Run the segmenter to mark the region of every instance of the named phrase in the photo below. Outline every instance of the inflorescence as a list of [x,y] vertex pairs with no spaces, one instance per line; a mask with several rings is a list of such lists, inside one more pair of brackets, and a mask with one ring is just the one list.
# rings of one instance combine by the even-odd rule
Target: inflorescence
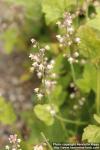
[[33,47],[39,49],[37,50],[39,51],[34,54],[31,53],[29,57],[30,57],[33,62],[32,64],[31,71],[35,71],[37,75],[38,78],[41,79],[42,83],[42,87],[40,88],[35,88],[34,91],[36,94],[38,98],[38,100],[41,100],[44,95],[45,97],[45,95],[50,93],[50,92],[54,87],[56,84],[56,79],[57,75],[53,72],[53,69],[55,64],[55,60],[51,59],[53,60],[48,60],[48,58],[46,56],[46,50],[47,52],[50,48],[47,44],[46,46],[41,48],[36,40],[32,38],[31,41],[33,45]]

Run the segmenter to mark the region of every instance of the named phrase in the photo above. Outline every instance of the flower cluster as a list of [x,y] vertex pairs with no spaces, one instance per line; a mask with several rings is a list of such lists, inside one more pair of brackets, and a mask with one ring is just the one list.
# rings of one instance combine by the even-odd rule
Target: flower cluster
[[55,85],[56,84],[56,80],[55,80],[57,76],[56,75],[53,71],[53,69],[55,62],[52,58],[52,60],[47,60],[49,59],[45,56],[46,50],[47,52],[50,48],[47,44],[46,46],[41,48],[38,43],[35,39],[31,39],[31,41],[33,45],[33,47],[37,48],[38,50],[39,51],[33,54],[31,53],[29,57],[30,57],[33,62],[32,64],[31,71],[35,70],[37,75],[40,80],[41,78],[42,83],[42,87],[40,88],[35,88],[34,91],[36,94],[39,100],[43,99],[41,98],[47,93],[48,95]]
[[73,16],[69,13],[66,12],[65,14],[64,12],[64,16],[62,22],[58,21],[57,23],[58,27],[64,29],[65,30],[65,34],[63,35],[58,35],[56,36],[59,42],[61,47],[65,46],[66,48],[66,46],[70,47],[73,43],[75,44],[79,44],[80,43],[80,39],[81,38],[77,37],[74,36],[75,32],[73,25],[72,26],[73,20]]
[[21,139],[17,138],[17,137],[16,133],[15,135],[11,135],[9,136],[9,140],[10,146],[8,145],[5,146],[5,149],[8,150],[22,150],[20,146]]
[[[78,46],[81,41],[80,38],[75,35],[75,31],[76,32],[73,26],[73,23],[74,15],[69,14],[71,13],[65,12],[67,13],[64,13],[63,19],[62,21],[58,21],[57,24],[59,28],[63,30],[63,31],[62,35],[56,35],[56,37],[59,42],[60,47],[64,49],[64,48],[67,49],[67,54],[65,51],[64,56],[66,56],[68,58],[68,62],[71,64],[72,63],[78,63],[79,61],[79,57],[80,55],[78,51]],[[83,63],[83,60],[80,60],[81,65],[82,64],[85,63],[85,59]]]

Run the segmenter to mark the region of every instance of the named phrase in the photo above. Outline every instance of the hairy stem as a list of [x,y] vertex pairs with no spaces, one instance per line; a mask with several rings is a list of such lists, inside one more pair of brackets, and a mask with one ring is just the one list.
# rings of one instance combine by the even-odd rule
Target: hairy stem
[[52,146],[50,144],[45,136],[43,132],[41,132],[41,135],[45,141],[48,146],[50,150],[53,150]]
[[76,79],[75,74],[74,67],[72,63],[70,63],[71,68],[72,76],[74,83],[76,83]]
[[82,125],[86,125],[87,123],[86,122],[76,121],[71,120],[63,118],[60,116],[56,115],[55,117],[59,120],[63,122],[69,123],[72,124]]

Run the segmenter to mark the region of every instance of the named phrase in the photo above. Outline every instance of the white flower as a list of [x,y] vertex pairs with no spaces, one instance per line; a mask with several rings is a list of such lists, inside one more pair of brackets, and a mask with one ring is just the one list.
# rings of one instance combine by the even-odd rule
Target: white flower
[[74,39],[76,40],[75,41],[76,43],[80,43],[80,38],[78,37]]
[[45,80],[45,85],[47,88],[51,86],[51,81],[47,80]]
[[50,49],[49,45],[46,45],[45,48],[46,50],[50,50]]
[[50,113],[52,116],[55,116],[56,112],[53,108],[52,110],[51,108]]
[[39,100],[41,100],[43,96],[43,94],[39,93],[38,92],[37,96]]
[[12,150],[18,150],[16,148],[12,148]]
[[5,147],[6,150],[9,150],[10,148],[7,144]]
[[36,63],[35,61],[32,65],[32,66],[37,67],[38,65],[37,61]]
[[34,90],[37,94],[39,92],[39,88],[35,88]]
[[29,58],[33,59],[34,55],[31,53],[29,56]]
[[56,38],[59,39],[61,38],[61,35],[56,35]]
[[54,73],[52,73],[51,76],[52,78],[56,78],[58,76]]
[[78,63],[80,61],[76,59],[75,62],[76,63]]
[[41,52],[45,52],[45,48],[41,48],[40,50]]
[[43,64],[40,64],[39,66],[39,70],[41,70],[41,72],[44,68]]
[[17,139],[17,142],[20,143],[21,141],[21,139]]
[[64,42],[64,38],[62,37],[58,39],[60,43],[63,43]]
[[71,99],[75,98],[75,93],[71,93],[70,96]]
[[57,25],[61,25],[61,22],[59,21],[56,22]]
[[36,41],[33,37],[31,40],[32,44],[33,43]]
[[69,41],[68,44],[69,47],[72,43],[72,41]]
[[53,65],[52,64],[48,64],[47,67],[49,70],[53,68]]
[[72,81],[72,83],[70,83],[70,87],[73,88],[75,87],[75,85]]
[[53,66],[55,62],[56,61],[52,60],[50,62]]
[[74,59],[71,57],[69,57],[68,60],[71,64],[72,63],[74,62]]
[[37,73],[38,78],[41,78],[42,77],[42,73],[40,72]]
[[36,48],[37,46],[37,44],[34,44],[33,47]]
[[67,30],[71,35],[74,31],[74,28],[72,27],[68,27]]
[[76,58],[79,57],[79,53],[77,52],[75,52],[74,55]]
[[33,59],[38,62],[39,61],[39,57],[37,55],[33,55]]

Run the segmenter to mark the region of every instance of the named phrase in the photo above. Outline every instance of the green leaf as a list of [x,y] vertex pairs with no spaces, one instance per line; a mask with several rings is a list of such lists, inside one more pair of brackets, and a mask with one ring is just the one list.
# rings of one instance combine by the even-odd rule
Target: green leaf
[[[74,5],[74,9],[75,8],[77,1],[75,0],[69,0],[71,1],[67,0],[43,0],[42,3],[42,11],[44,12],[47,24],[54,23],[60,18],[62,17],[64,12],[67,11],[71,10],[71,6],[72,8],[73,9],[72,5],[73,7]],[[85,0],[80,0],[79,3],[79,5],[82,5],[84,1]]]
[[2,123],[10,125],[11,124],[15,122],[16,121],[16,117],[15,113],[11,104],[6,101],[3,97],[0,97],[0,120]]
[[52,22],[58,21],[56,20],[61,17],[64,12],[65,7],[64,4],[64,0],[60,1],[62,0],[43,0],[42,6],[43,10],[44,14],[45,12],[45,17],[48,25],[49,24]]
[[94,118],[96,121],[96,122],[100,124],[100,116],[99,116],[95,114],[94,113]]
[[[49,104],[45,104],[43,105],[39,104],[34,107],[34,111],[37,117],[46,124],[48,125],[52,125],[54,122],[54,118],[51,114],[49,110],[50,108],[51,110],[51,106]],[[55,112],[58,112],[58,108],[54,105],[53,106],[53,110],[55,110]]]
[[100,8],[97,8],[97,14],[95,18],[94,19],[90,19],[87,21],[87,25],[88,25],[93,28],[100,31]]
[[62,86],[58,85],[57,84],[57,88],[56,86],[55,88],[51,94],[50,93],[50,98],[51,102],[58,106],[60,106],[64,103],[67,93],[63,90]]
[[87,92],[88,93],[91,89],[95,91],[96,93],[97,83],[96,85],[97,75],[97,71],[95,67],[91,64],[86,64],[84,69],[83,76],[82,78],[77,80],[76,83],[79,88],[84,92]]
[[83,132],[82,140],[87,140],[89,142],[99,143],[100,141],[100,127],[99,127],[95,125],[90,125],[84,129],[84,134]]
[[96,30],[94,30],[91,28],[87,26],[81,26],[78,31],[78,35],[81,39],[81,42],[79,46],[80,53],[85,57],[89,58],[92,63],[98,63],[96,62],[100,61],[100,39],[95,31]]

